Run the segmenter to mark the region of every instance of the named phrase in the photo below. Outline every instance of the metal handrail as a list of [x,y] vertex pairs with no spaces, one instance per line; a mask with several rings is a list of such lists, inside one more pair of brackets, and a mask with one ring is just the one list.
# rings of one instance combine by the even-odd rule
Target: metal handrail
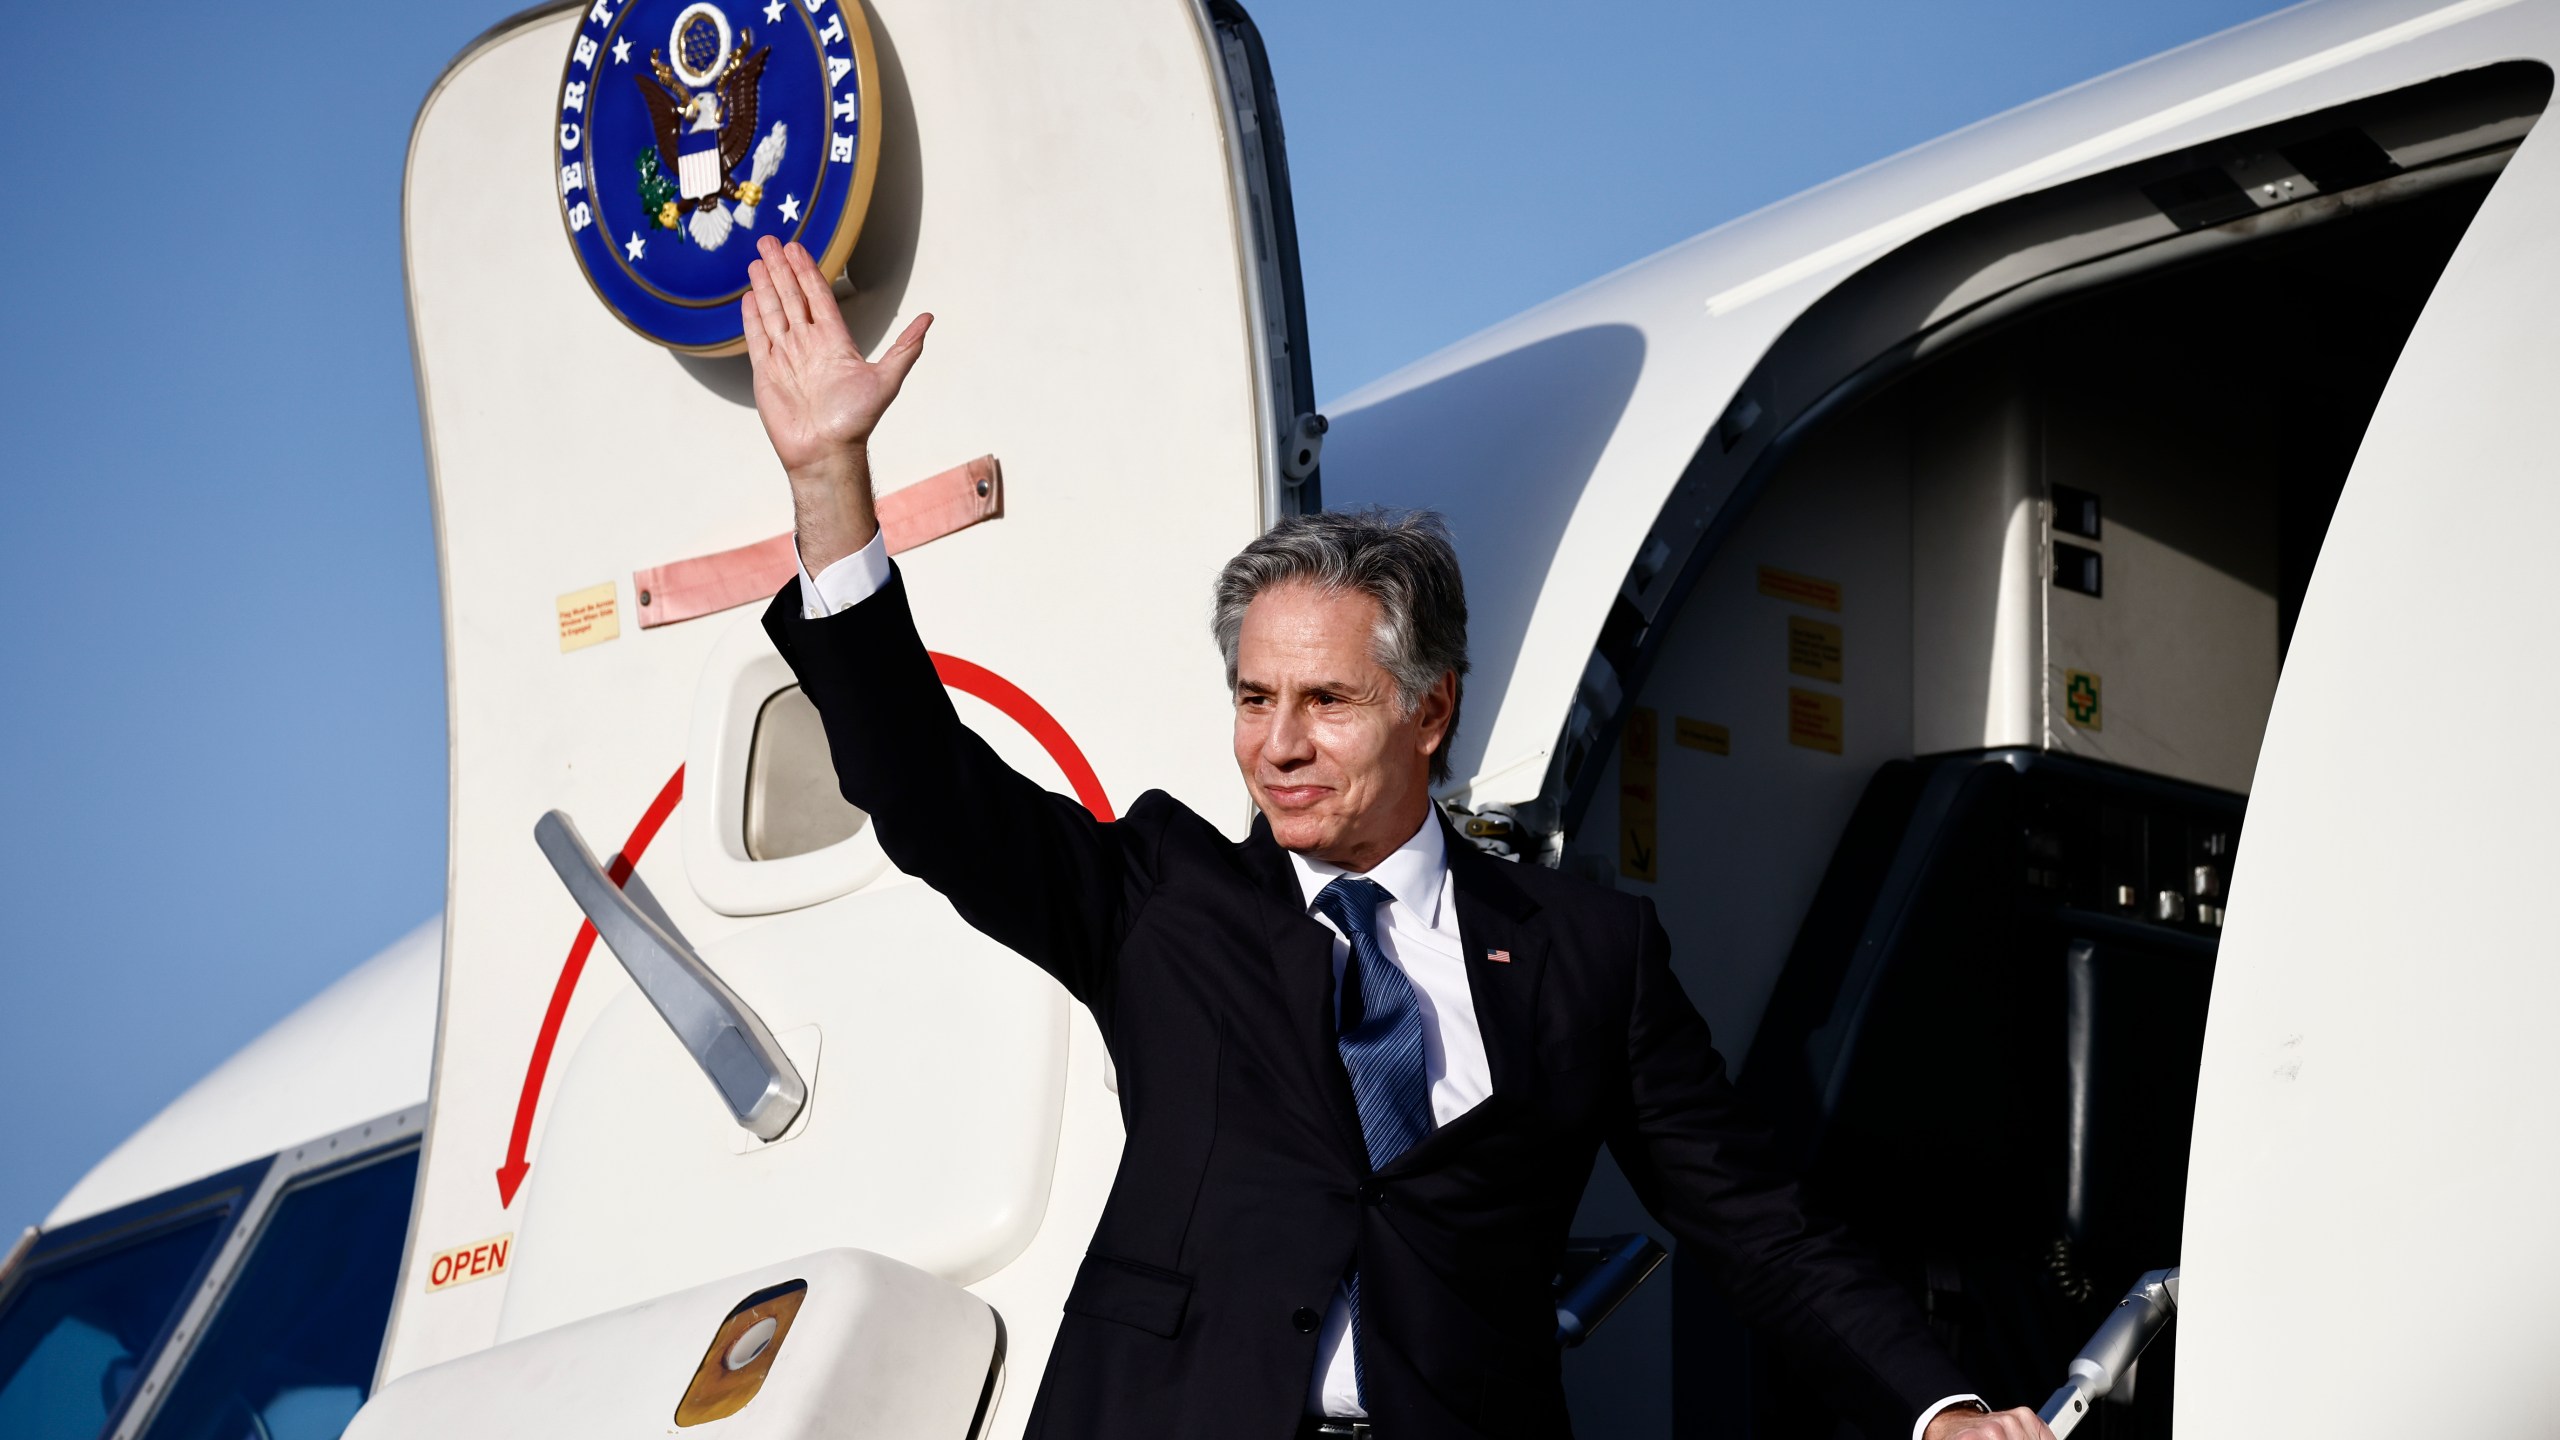
[[1568,1259],[1597,1256],[1596,1260],[1559,1287],[1556,1303],[1556,1344],[1567,1349],[1581,1345],[1619,1305],[1652,1275],[1668,1254],[1662,1245],[1644,1233],[1614,1236],[1572,1239],[1568,1244]]
[[2069,1366],[2069,1380],[2046,1402],[2039,1415],[2059,1440],[2068,1436],[2086,1415],[2090,1404],[2128,1383],[2133,1367],[2145,1348],[2175,1314],[2180,1271],[2175,1267],[2146,1273],[2138,1279]]
[[808,1100],[807,1084],[759,1016],[692,949],[635,871],[617,886],[563,811],[547,812],[535,825],[535,840],[580,909],[709,1080],[740,1126],[768,1143],[782,1136]]

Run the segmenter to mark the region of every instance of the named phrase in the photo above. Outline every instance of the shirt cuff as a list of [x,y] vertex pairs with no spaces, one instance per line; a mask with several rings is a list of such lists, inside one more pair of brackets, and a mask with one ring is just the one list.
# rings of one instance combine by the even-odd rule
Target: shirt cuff
[[830,564],[823,572],[813,578],[802,560],[799,571],[804,619],[817,619],[844,611],[872,596],[885,586],[891,574],[884,533],[876,532],[870,541],[858,550]]
[[1988,1405],[1976,1394],[1958,1394],[1941,1399],[1923,1412],[1915,1422],[1911,1432],[1912,1440],[1923,1440],[1927,1427],[1943,1411],[1961,1405],[1971,1405],[1988,1413]]

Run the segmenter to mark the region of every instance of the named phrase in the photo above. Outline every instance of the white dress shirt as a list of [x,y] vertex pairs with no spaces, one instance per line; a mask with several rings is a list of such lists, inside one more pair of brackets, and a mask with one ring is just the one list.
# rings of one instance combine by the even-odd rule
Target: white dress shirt
[[876,531],[869,543],[829,565],[816,578],[810,575],[803,560],[800,565],[803,619],[816,619],[843,611],[866,599],[886,585],[891,573],[884,532]]
[[[1436,816],[1429,814],[1405,843],[1366,874],[1389,893],[1380,946],[1414,985],[1423,1020],[1426,1074],[1435,1126],[1445,1126],[1491,1095],[1490,1069],[1466,971],[1465,956],[1454,900],[1448,895],[1445,841]],[[1307,1397],[1308,1414],[1364,1418],[1356,1383],[1347,1290],[1339,1286],[1326,1311]],[[865,546],[813,575],[800,566],[803,616],[815,620],[850,609],[885,587],[891,572],[883,535],[877,533]],[[1348,940],[1330,920],[1312,911],[1315,899],[1329,881],[1349,871],[1329,863],[1287,851],[1311,914],[1334,933],[1333,964],[1338,1014],[1339,983],[1349,956]],[[1912,1430],[1913,1440],[1919,1440],[1935,1415],[1956,1404],[1981,1404],[1973,1394],[1943,1398],[1921,1414]]]

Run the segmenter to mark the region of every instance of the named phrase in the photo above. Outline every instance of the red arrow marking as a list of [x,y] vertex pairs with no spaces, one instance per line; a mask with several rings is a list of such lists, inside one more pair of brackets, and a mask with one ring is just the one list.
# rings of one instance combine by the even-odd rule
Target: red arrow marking
[[[527,1153],[533,1120],[560,1026],[598,934],[591,923],[582,922],[555,985],[530,1058],[518,1102],[505,1163],[495,1172],[503,1209],[511,1205],[529,1169]],[[682,796],[684,769],[680,764],[608,865],[609,878],[621,887]]]
[[[983,667],[951,656],[929,652],[940,679],[950,687],[986,700],[1034,737],[1063,772],[1079,799],[1098,820],[1108,823],[1115,817],[1095,771],[1060,723],[1019,687]],[[504,1164],[495,1171],[502,1208],[511,1207],[530,1168],[527,1156],[533,1122],[561,1023],[598,935],[591,923],[582,922],[557,979],[525,1073]],[[679,765],[611,861],[607,872],[617,886],[624,883],[683,795],[684,768]]]

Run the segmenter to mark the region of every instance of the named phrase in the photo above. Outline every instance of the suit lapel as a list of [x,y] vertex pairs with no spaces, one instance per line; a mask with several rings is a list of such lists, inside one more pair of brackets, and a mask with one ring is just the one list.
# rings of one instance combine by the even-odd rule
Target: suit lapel
[[1262,925],[1284,1002],[1293,1042],[1306,1062],[1308,1078],[1329,1116],[1337,1139],[1360,1169],[1366,1170],[1366,1148],[1356,1106],[1334,1037],[1333,1010],[1332,932],[1306,912],[1304,897],[1286,855],[1271,838],[1266,820],[1257,816],[1242,850],[1253,879]]
[[1390,1170],[1421,1169],[1480,1129],[1492,1125],[1534,1092],[1539,1082],[1535,1049],[1535,1006],[1548,950],[1542,932],[1526,923],[1539,907],[1509,878],[1507,863],[1488,857],[1443,824],[1452,901],[1456,904],[1471,1000],[1486,1049],[1492,1089],[1489,1098],[1398,1157]]
[[1539,907],[1510,878],[1507,863],[1489,856],[1451,832],[1445,835],[1472,1000],[1486,1045],[1494,1096],[1520,1099],[1536,1085],[1535,1007],[1547,953],[1543,932],[1526,923]]

